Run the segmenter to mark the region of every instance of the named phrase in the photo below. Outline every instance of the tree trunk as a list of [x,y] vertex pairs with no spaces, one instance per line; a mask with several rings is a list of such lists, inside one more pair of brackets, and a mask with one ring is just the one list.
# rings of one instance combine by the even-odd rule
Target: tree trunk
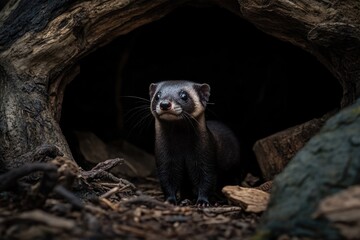
[[142,25],[159,19],[184,1],[173,2],[164,0],[148,1],[127,1],[121,0],[111,1],[51,1],[9,1],[3,3],[0,13],[0,131],[0,161],[8,168],[13,167],[12,160],[44,144],[56,145],[66,157],[72,158],[70,150],[58,124],[63,96],[65,87],[76,75],[80,71],[76,63],[81,57],[109,42],[118,36],[126,33]]

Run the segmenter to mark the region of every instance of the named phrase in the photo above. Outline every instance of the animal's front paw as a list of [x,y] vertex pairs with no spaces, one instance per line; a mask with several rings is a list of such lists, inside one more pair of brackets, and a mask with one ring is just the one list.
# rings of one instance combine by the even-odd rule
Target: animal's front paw
[[196,206],[201,208],[210,207],[210,204],[207,198],[198,198],[197,203],[196,201]]

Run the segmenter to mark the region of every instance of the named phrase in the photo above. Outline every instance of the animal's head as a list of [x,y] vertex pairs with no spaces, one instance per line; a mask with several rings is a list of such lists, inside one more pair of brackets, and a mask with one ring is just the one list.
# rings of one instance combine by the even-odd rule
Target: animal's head
[[194,118],[196,119],[204,113],[210,94],[210,86],[205,83],[201,84],[189,81],[175,80],[165,81],[150,84],[149,90],[151,103],[151,111],[155,118],[168,121],[180,120],[188,118]]

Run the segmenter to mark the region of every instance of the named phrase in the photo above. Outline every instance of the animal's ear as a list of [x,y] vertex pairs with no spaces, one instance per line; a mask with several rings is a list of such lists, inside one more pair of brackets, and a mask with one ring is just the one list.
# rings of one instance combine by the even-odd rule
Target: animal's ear
[[201,102],[205,107],[208,101],[209,101],[210,93],[210,85],[209,85],[205,83],[201,84],[196,84],[196,88],[198,92],[200,99]]
[[151,100],[152,98],[155,93],[157,88],[157,84],[153,83],[151,83],[149,87],[149,93]]

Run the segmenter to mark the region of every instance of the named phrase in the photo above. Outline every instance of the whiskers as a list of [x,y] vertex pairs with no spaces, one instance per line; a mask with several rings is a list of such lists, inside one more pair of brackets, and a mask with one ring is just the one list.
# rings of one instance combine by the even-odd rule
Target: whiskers
[[136,96],[121,96],[121,98],[127,98],[136,99],[149,103],[149,106],[151,101],[148,99]]
[[[126,98],[138,100],[133,102],[132,103],[130,109],[128,109],[124,112],[124,116],[125,130],[128,129],[128,135],[131,135],[134,130],[138,128],[140,136],[144,131],[145,129],[149,128],[152,123],[153,123],[154,119],[151,113],[150,106],[151,101],[148,99],[136,96],[121,96],[121,98]],[[127,105],[126,103],[122,106]]]

